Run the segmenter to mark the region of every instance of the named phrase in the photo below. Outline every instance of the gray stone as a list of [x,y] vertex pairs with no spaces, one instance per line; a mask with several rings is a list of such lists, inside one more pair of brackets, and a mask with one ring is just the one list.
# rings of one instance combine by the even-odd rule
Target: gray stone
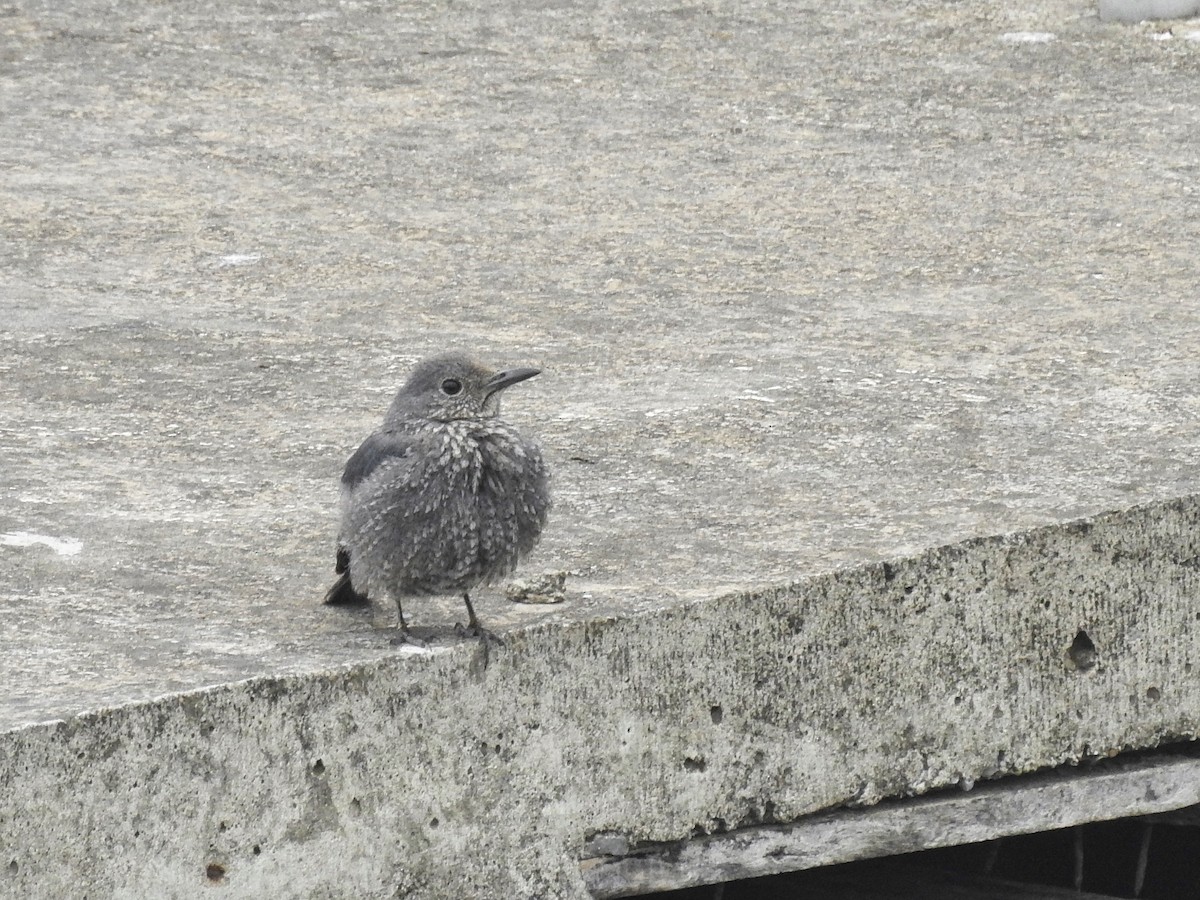
[[505,588],[505,597],[513,602],[522,603],[547,604],[560,603],[566,601],[566,584],[568,572],[546,572],[514,581]]

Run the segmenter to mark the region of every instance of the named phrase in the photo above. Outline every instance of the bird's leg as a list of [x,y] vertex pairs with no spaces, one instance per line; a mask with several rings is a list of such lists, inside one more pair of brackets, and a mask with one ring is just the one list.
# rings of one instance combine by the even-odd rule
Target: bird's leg
[[480,624],[470,599],[468,592],[464,592],[464,599],[469,618],[468,621],[468,629],[474,632],[480,631]]
[[416,638],[410,633],[406,622],[403,615],[402,604],[398,595],[395,599],[397,610],[399,635],[390,642],[394,645],[409,644],[419,647],[425,647],[428,645],[423,641]]
[[463,596],[468,614],[468,623],[465,629],[460,625],[456,625],[456,631],[460,636],[481,637],[490,642],[502,645],[503,641],[491,631],[483,628],[479,621],[472,604],[468,592],[464,592]]

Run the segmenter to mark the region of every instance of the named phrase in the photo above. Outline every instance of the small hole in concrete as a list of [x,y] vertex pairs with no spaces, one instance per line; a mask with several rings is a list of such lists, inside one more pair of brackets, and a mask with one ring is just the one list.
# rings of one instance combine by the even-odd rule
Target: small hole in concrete
[[1098,653],[1095,645],[1085,630],[1080,629],[1075,636],[1067,652],[1070,662],[1080,671],[1088,671],[1098,663]]
[[325,770],[325,766],[323,760],[319,759],[312,765],[312,770],[313,774],[318,775],[323,774]]
[[209,863],[206,868],[206,877],[213,882],[219,882],[225,877],[226,871],[224,867],[217,863]]
[[8,866],[8,870],[10,874],[15,875],[18,873],[19,867],[17,860],[13,859]]
[[257,856],[261,854],[262,850],[260,845],[257,844],[252,847],[252,851],[253,855]]
[[228,827],[226,823],[223,820],[219,825],[218,829],[219,833],[223,833],[227,831]]
[[1154,686],[1152,686],[1147,689],[1146,694],[1147,699],[1153,702],[1156,702],[1161,699],[1161,693],[1160,689]]
[[710,707],[710,716],[713,724],[721,724],[723,717],[723,711],[721,705],[714,705]]
[[357,815],[357,814],[361,813],[361,809],[362,805],[359,798],[354,798],[351,800],[350,807],[352,812]]
[[685,770],[695,772],[703,772],[706,768],[706,760],[702,757],[693,758],[688,757],[684,759],[683,765]]
[[438,818],[435,817],[431,819],[429,824],[431,829],[436,829],[439,827],[440,823]]

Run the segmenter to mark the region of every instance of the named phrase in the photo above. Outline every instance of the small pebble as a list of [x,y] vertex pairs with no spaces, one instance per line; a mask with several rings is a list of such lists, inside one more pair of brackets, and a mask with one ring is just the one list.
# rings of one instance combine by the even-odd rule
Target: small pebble
[[567,573],[563,571],[545,573],[525,579],[514,581],[505,588],[505,595],[508,600],[518,603],[541,604],[553,604],[565,601],[565,585]]

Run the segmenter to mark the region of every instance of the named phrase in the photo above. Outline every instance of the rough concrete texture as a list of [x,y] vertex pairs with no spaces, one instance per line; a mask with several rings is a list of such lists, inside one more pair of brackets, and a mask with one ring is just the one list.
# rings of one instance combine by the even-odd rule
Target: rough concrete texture
[[[578,893],[577,855],[593,831],[652,841],[777,817],[1195,734],[1195,501],[1200,475],[1196,278],[1200,28],[1101,24],[1092,4],[903,3],[573,4],[111,4],[72,0],[0,6],[0,645],[1,890],[13,894],[192,895],[209,867],[233,896],[498,896]],[[361,617],[316,605],[331,574],[337,473],[417,356],[454,346],[547,371],[507,399],[507,417],[541,436],[556,474],[556,516],[530,570],[569,571],[566,603],[529,607],[482,594],[479,614],[509,640],[488,662],[448,636],[458,601],[412,604],[413,623],[446,635],[431,658],[399,653]],[[1100,664],[1080,673],[1063,656],[1080,628],[1096,643]],[[1089,529],[1064,523],[1107,510],[1122,510]]]

